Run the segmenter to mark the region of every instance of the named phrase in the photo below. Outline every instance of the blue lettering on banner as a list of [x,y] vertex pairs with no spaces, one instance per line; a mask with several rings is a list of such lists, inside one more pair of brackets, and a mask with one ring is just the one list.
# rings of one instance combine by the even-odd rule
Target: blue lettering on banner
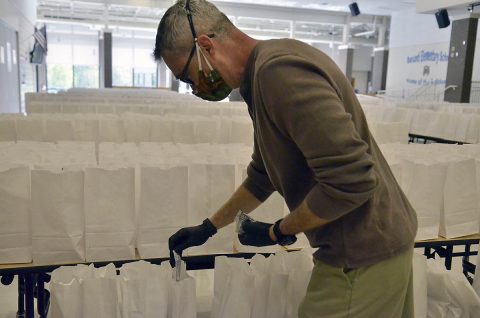
[[406,83],[414,85],[420,85],[418,86],[427,85],[444,85],[446,84],[446,80],[444,79],[429,79],[431,80],[425,79],[411,79],[407,78],[406,81]]
[[429,51],[421,50],[418,54],[411,56],[407,56],[407,64],[426,62],[433,62],[437,63],[442,62],[447,62],[448,60],[448,56],[447,52],[443,51]]

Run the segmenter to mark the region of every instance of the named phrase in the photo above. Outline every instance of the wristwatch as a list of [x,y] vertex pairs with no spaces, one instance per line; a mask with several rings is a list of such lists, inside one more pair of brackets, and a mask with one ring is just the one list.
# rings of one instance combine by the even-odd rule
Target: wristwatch
[[279,219],[281,220],[276,221],[273,227],[273,232],[275,235],[277,239],[277,243],[282,246],[286,246],[295,243],[297,239],[295,235],[285,235],[281,232],[280,228],[280,224],[283,219]]

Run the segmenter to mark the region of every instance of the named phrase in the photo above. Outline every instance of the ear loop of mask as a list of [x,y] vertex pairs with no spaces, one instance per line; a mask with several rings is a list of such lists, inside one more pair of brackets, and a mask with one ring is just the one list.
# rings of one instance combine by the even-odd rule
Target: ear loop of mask
[[202,55],[209,68],[210,72],[214,71],[213,70],[213,68],[204,54],[200,48],[200,47],[197,41],[195,39],[195,43],[197,54],[198,63],[199,67],[199,70],[203,72],[203,68],[202,66],[200,54]]

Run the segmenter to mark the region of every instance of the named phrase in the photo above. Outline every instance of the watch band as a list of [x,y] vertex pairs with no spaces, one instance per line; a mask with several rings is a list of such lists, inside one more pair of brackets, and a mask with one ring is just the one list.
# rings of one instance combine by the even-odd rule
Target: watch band
[[286,235],[281,232],[280,228],[280,224],[283,219],[279,219],[281,220],[276,221],[273,227],[273,232],[275,235],[277,239],[277,243],[282,246],[290,245],[296,242],[297,239],[295,235]]

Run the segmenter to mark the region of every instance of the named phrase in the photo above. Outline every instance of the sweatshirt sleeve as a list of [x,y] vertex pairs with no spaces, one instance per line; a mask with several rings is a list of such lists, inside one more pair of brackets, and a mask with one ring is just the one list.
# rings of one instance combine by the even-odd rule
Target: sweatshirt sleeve
[[247,177],[243,184],[244,187],[260,201],[264,202],[275,190],[269,178],[264,166],[263,160],[260,154],[256,141],[254,139],[254,150],[252,155],[252,159],[250,163],[247,168]]
[[316,183],[304,199],[311,211],[321,218],[330,221],[353,211],[372,197],[378,182],[373,168],[374,163],[368,151],[368,145],[360,138],[350,114],[346,111],[336,86],[325,72],[300,57],[290,55],[276,58],[264,64],[257,73],[259,89],[263,102],[272,122],[284,134],[294,142],[303,154],[313,173]]

